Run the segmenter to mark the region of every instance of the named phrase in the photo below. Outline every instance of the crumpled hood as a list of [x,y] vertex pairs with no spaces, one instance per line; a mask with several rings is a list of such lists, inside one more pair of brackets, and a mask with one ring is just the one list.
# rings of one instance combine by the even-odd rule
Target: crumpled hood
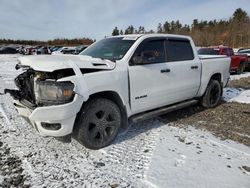
[[52,72],[56,70],[64,69],[73,68],[72,63],[76,64],[80,69],[98,69],[107,70],[114,69],[115,67],[115,63],[111,61],[98,58],[93,58],[89,56],[77,55],[34,55],[32,56],[24,56],[19,58],[19,61],[21,65],[29,66],[30,67],[37,71]]

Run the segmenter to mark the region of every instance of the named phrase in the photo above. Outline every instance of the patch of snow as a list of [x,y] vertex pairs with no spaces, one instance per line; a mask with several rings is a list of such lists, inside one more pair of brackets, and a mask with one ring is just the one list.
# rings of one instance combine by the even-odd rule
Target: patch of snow
[[14,60],[17,64],[17,61],[16,61],[18,57],[22,56],[19,54],[0,54],[0,63],[13,62]]
[[[207,187],[219,188],[222,187],[249,187],[250,183],[250,176],[240,168],[245,165],[250,166],[250,149],[246,146],[229,141],[222,141],[216,138],[207,132],[202,132],[191,127],[187,129],[184,129],[180,135],[180,129],[178,128],[165,125],[162,129],[159,143],[156,148],[151,159],[151,162],[146,177],[145,183],[148,185],[154,185],[154,187],[172,187],[179,188]],[[183,137],[183,132],[186,134],[185,136],[189,141],[187,142],[178,138]]]
[[3,182],[4,178],[1,174],[0,177],[0,182]]
[[238,88],[240,89],[236,88],[224,88],[223,91],[223,100],[227,102],[233,99],[234,98],[235,98],[241,94],[244,90],[245,89]]
[[232,102],[245,103],[250,104],[250,90],[246,90],[239,88],[224,88],[223,93],[223,100],[227,102]]
[[3,89],[6,88],[16,88],[15,84],[14,83],[14,78],[23,71],[21,70],[16,71],[15,66],[18,62],[17,63],[17,58],[21,56],[20,54],[15,54],[13,55],[0,55],[0,79],[2,88],[1,86],[0,89],[0,93],[3,93]]
[[250,104],[250,90],[246,90],[246,91],[241,92],[239,95],[229,100],[229,102],[233,102],[244,103]]
[[5,112],[3,108],[1,102],[0,105],[0,114],[5,118],[7,125],[11,125],[10,121]]
[[230,75],[230,80],[237,80],[241,78],[250,77],[250,72],[245,72],[239,75]]

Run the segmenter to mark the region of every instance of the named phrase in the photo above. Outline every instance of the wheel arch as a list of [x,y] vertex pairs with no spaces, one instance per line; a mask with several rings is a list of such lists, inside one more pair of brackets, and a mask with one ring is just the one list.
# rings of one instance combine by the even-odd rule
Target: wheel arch
[[210,79],[210,80],[214,79],[212,80],[216,80],[220,82],[221,84],[222,82],[222,77],[221,73],[216,73],[212,75]]
[[[212,75],[209,81],[210,83],[210,80],[216,80],[220,83],[221,87],[221,90],[223,91],[223,84],[222,74],[220,73],[216,73]],[[222,94],[224,92],[222,92],[221,91],[221,96]]]
[[[128,127],[128,119],[126,106],[124,104],[122,99],[119,94],[114,91],[103,91],[101,92],[95,93],[90,95],[88,101],[87,101],[82,104],[82,109],[87,102],[96,98],[103,98],[108,99],[114,102],[119,108],[121,112],[122,122],[122,127],[121,125],[122,131],[125,131]],[[77,128],[76,123],[74,126],[74,129]],[[78,113],[77,116],[78,117],[79,117]]]

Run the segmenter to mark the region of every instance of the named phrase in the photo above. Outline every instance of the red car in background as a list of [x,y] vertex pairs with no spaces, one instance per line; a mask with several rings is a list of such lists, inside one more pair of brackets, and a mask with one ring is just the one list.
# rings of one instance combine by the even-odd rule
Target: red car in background
[[245,71],[245,68],[248,61],[248,56],[243,54],[242,55],[238,55],[234,54],[234,53],[233,49],[225,46],[212,46],[214,47],[209,47],[201,48],[198,50],[198,54],[201,55],[225,55],[229,57],[231,57],[231,66],[230,70],[231,72],[235,72],[238,74],[240,74]]
[[247,49],[240,49],[237,53],[238,55],[242,55],[243,54],[248,56],[248,64],[247,62],[246,67],[250,72],[250,48],[245,48]]
[[36,53],[36,49],[33,47],[27,47],[24,52],[25,55],[34,55]]

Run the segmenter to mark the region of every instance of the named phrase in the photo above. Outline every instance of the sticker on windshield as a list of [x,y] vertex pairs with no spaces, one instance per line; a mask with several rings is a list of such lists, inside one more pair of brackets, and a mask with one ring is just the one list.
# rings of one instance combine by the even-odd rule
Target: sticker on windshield
[[138,36],[126,36],[125,38],[124,36],[122,40],[137,40]]

